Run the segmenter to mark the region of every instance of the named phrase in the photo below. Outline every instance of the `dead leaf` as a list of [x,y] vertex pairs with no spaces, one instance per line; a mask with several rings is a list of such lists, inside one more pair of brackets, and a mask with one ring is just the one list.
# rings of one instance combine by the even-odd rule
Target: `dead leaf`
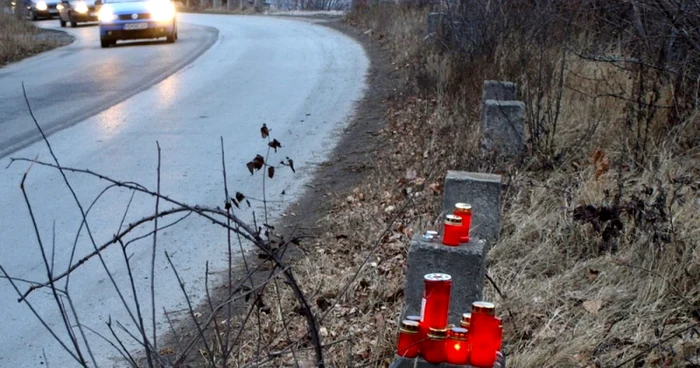
[[602,307],[602,300],[588,300],[583,302],[583,305],[584,309],[590,313],[598,313],[598,312]]
[[275,173],[275,168],[273,166],[269,166],[271,167],[268,167],[268,174],[269,178],[273,178]]
[[600,272],[599,270],[596,270],[589,268],[588,276],[588,280],[591,281],[591,282],[596,280]]
[[265,123],[263,124],[261,128],[261,135],[263,139],[266,139],[269,135],[269,130]]
[[287,157],[288,163],[288,165],[295,174],[295,172],[293,160]]
[[595,169],[595,176],[596,180],[605,173],[609,170],[610,163],[609,159],[604,152],[600,150],[596,150],[592,155],[592,159]]
[[235,198],[238,202],[242,202],[245,198],[245,196],[240,192],[236,192],[235,197]]
[[270,147],[273,148],[275,152],[277,152],[277,148],[281,148],[282,146],[280,142],[276,139],[272,139],[274,140],[268,143],[269,148]]
[[441,187],[440,183],[431,183],[429,186],[429,187],[434,193],[439,194],[441,191]]
[[254,174],[254,170],[255,166],[253,162],[251,161],[252,162],[248,162],[246,165],[252,176]]
[[265,162],[264,158],[260,155],[256,155],[252,162],[256,170],[259,170],[264,166]]
[[174,349],[169,347],[167,348],[161,349],[159,352],[160,355],[167,355],[174,354]]

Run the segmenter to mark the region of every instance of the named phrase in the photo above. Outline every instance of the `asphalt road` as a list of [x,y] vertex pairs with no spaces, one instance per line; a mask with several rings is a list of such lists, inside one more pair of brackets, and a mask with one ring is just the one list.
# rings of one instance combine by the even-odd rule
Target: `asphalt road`
[[[260,127],[265,122],[282,145],[280,152],[271,154],[269,162],[276,163],[288,156],[295,161],[296,174],[282,167],[265,185],[268,199],[273,201],[268,208],[273,219],[285,211],[286,205],[301,195],[316,166],[329,153],[352,114],[355,101],[362,97],[369,61],[360,45],[338,32],[309,22],[263,17],[181,14],[179,20],[180,40],[174,44],[133,43],[100,50],[96,26],[67,29],[77,40],[70,45],[0,69],[0,263],[12,277],[43,282],[47,274],[28,210],[19,187],[23,174],[29,170],[26,188],[48,258],[58,272],[66,270],[81,221],[80,212],[56,170],[17,162],[5,170],[12,156],[50,160],[48,150],[38,136],[22,99],[21,82],[25,83],[30,102],[63,166],[91,169],[119,180],[132,181],[156,189],[157,141],[162,149],[161,191],[191,205],[224,206],[219,138],[224,139],[229,190],[242,192],[252,199],[253,208],[238,211],[239,216],[252,222],[253,209],[260,218],[264,209],[254,198],[262,198],[262,175],[251,176],[244,164],[258,154],[265,154],[266,142],[260,138]],[[183,320],[185,301],[162,252],[169,252],[194,301],[202,301],[205,262],[210,261],[211,278],[218,279],[226,263],[226,232],[192,216],[159,234],[156,267],[157,322],[159,335],[168,329],[163,310],[174,311],[170,318]],[[0,367],[42,367],[44,351],[52,367],[77,367],[24,305],[16,302],[17,296],[6,280],[0,280],[0,311],[4,312],[0,329]],[[99,260],[87,262],[70,278],[69,290],[81,324],[110,337],[105,323],[110,319],[134,328]],[[131,195],[124,189],[110,189],[93,207],[87,219],[97,244],[107,242],[118,229]],[[150,264],[152,238],[148,237],[128,247],[139,299],[147,306],[145,313],[150,316]],[[62,339],[66,337],[52,294],[39,290],[29,299]],[[82,175],[67,175],[84,207],[88,206],[108,183]],[[105,262],[127,299],[131,299],[128,275],[120,249],[111,247],[105,254]],[[114,349],[91,332],[86,331],[99,366],[122,366]],[[156,202],[149,196],[135,195],[124,224],[152,214]],[[78,238],[76,259],[93,249],[84,229]],[[58,20],[37,23],[43,27],[58,28]],[[119,332],[130,349],[138,346],[123,333]],[[148,234],[152,223],[135,234]],[[162,219],[161,226],[178,218]]]

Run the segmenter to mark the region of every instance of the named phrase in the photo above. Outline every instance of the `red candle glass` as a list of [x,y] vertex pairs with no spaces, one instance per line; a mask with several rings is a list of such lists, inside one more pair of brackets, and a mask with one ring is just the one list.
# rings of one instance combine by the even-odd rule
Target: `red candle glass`
[[454,215],[460,217],[462,221],[462,230],[460,238],[460,243],[469,243],[469,233],[471,221],[472,213],[472,208],[470,204],[464,203],[456,203],[454,211]]
[[403,320],[400,327],[397,348],[397,354],[402,357],[413,358],[418,356],[420,344],[419,329],[419,322],[407,320]]
[[452,281],[451,275],[438,273],[424,275],[424,295],[422,300],[420,329],[421,333],[421,338],[426,338],[430,328],[443,329],[447,327],[449,305]]
[[499,338],[499,322],[495,317],[495,307],[492,303],[484,302],[474,302],[472,309],[469,336],[470,353],[469,358],[469,364],[476,367],[483,368],[491,368],[494,364],[496,360],[496,354],[498,350]]
[[444,223],[443,240],[443,245],[454,246],[460,246],[460,239],[462,235],[462,221],[460,217],[453,215],[447,215]]
[[445,344],[447,333],[447,329],[443,328],[440,329],[436,328],[430,328],[426,339],[421,345],[420,350],[421,354],[426,361],[432,364],[439,364],[445,362]]
[[445,346],[446,362],[450,364],[459,365],[466,365],[468,362],[468,356],[469,352],[468,350],[467,335],[468,331],[464,328],[456,327],[449,331]]

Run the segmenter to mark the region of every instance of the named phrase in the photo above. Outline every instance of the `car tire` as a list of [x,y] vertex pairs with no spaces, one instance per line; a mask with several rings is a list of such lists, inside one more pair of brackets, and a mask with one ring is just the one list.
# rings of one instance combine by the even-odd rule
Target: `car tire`
[[167,36],[167,42],[170,43],[174,43],[178,38],[177,26],[174,23],[173,31],[168,35]]
[[28,17],[29,15],[30,20],[34,21],[38,20],[38,18],[35,12],[31,9],[29,11]]
[[73,20],[73,17],[71,13],[69,13],[69,19],[71,27],[73,28],[77,27],[77,22]]
[[101,43],[101,48],[107,48],[115,44],[116,43],[114,40],[110,40],[102,38],[100,39]]
[[66,27],[66,21],[63,20],[60,16],[59,14],[59,21],[60,25],[62,28]]

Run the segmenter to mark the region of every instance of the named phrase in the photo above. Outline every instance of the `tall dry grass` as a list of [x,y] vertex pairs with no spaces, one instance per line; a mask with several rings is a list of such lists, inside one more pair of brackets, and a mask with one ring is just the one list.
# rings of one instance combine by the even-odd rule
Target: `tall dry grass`
[[[488,288],[486,297],[496,301],[505,319],[509,365],[516,367],[547,367],[674,366],[690,367],[700,365],[700,337],[695,327],[700,317],[700,259],[697,237],[700,226],[700,126],[694,104],[673,121],[672,101],[681,95],[670,79],[628,64],[592,60],[569,50],[588,50],[592,42],[590,32],[582,27],[565,38],[527,39],[521,34],[506,31],[490,53],[466,55],[423,41],[426,9],[378,7],[355,12],[350,20],[372,30],[376,38],[392,51],[397,68],[404,76],[406,95],[420,97],[419,102],[404,99],[388,119],[389,129],[409,125],[392,133],[421,132],[390,146],[415,156],[392,159],[391,163],[399,168],[386,176],[399,181],[403,169],[444,170],[496,171],[504,175],[508,185],[504,200],[501,237],[489,256],[488,271],[503,292],[503,296]],[[479,151],[479,106],[483,79],[504,79],[517,81],[528,108],[528,126],[539,125],[540,131],[528,130],[528,153],[522,166],[488,162]],[[419,203],[411,224],[418,231],[430,226],[438,211],[432,197]],[[623,56],[627,48],[618,41],[594,40],[600,54]],[[561,104],[553,127],[555,104]],[[430,152],[430,157],[414,155],[419,152]],[[566,39],[566,50],[559,40]]]
[[37,28],[29,22],[23,19],[18,19],[13,15],[4,13],[0,13],[0,66],[5,65],[11,62],[17,61],[29,56],[67,44],[70,38],[66,36],[59,37],[52,33],[50,34]]

